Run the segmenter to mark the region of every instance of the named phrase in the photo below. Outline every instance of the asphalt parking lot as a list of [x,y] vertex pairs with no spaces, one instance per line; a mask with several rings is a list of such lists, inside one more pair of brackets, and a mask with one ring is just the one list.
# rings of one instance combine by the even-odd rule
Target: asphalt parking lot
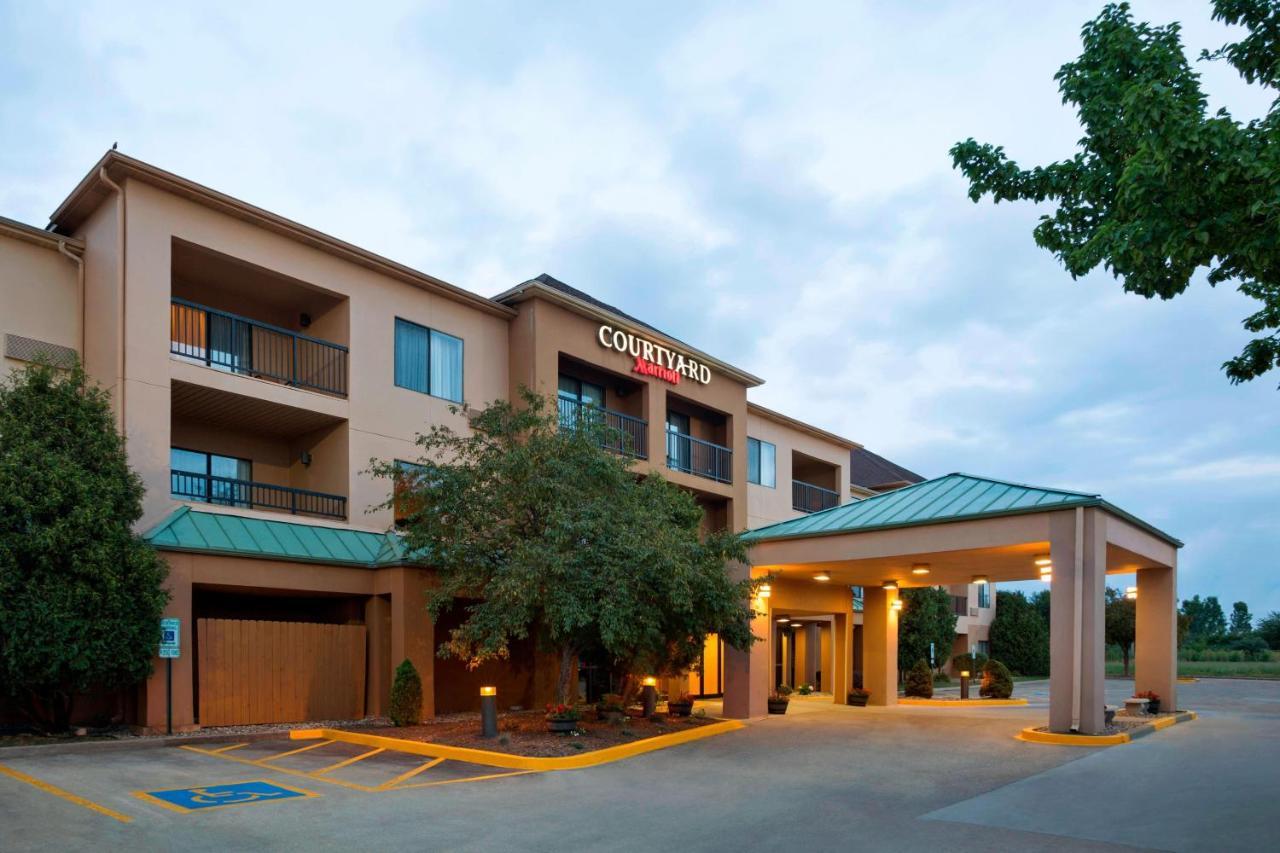
[[[754,722],[747,729],[600,767],[561,772],[516,772],[330,742],[281,740],[80,754],[0,756],[0,846],[1,850],[291,850],[391,848],[469,850],[645,850],[672,845],[691,850],[748,850],[837,845],[876,850],[1244,850],[1271,849],[1280,830],[1280,683],[1276,682],[1206,681],[1181,686],[1181,706],[1199,711],[1201,719],[1122,746],[1096,750],[1027,744],[1013,738],[1022,727],[1044,722],[1044,685],[1019,685],[1033,703],[1025,708],[942,710],[930,708],[856,709],[797,699],[788,715]],[[1116,700],[1129,693],[1131,682],[1109,681],[1107,690]]]

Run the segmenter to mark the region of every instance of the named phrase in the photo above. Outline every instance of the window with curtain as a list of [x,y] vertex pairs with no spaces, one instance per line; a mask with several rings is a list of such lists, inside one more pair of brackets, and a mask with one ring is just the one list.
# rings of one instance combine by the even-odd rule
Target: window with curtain
[[394,382],[398,386],[456,402],[463,401],[463,339],[398,318],[395,322]]
[[776,484],[776,447],[772,443],[749,437],[747,441],[748,457],[748,482],[773,488]]

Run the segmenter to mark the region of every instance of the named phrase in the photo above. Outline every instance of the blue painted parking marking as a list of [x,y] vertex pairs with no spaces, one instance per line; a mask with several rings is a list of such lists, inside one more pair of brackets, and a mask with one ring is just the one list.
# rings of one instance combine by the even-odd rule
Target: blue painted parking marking
[[152,801],[176,811],[189,812],[203,809],[281,801],[298,798],[317,797],[315,793],[263,780],[253,780],[244,782],[180,789],[144,792],[136,792],[141,798]]

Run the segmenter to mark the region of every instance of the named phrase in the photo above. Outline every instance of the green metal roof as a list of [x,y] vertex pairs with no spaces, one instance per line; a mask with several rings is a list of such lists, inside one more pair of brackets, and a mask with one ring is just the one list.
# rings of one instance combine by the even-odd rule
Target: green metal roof
[[401,538],[392,533],[380,533],[291,521],[254,518],[227,513],[211,512],[185,506],[178,509],[144,535],[144,539],[158,549],[364,567],[377,567],[408,562]]
[[751,543],[798,537],[830,535],[1040,512],[1078,507],[1100,507],[1144,529],[1176,547],[1182,547],[1182,542],[1107,502],[1096,494],[1038,487],[956,473],[945,476],[808,515],[749,531],[744,536]]

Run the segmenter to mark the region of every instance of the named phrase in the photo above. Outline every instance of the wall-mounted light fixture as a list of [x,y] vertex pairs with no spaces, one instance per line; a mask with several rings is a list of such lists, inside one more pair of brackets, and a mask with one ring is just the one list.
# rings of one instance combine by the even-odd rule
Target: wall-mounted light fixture
[[903,608],[903,604],[902,599],[896,599],[892,602],[891,609],[894,611],[901,611]]
[[1046,554],[1036,555],[1034,559],[1034,564],[1037,566],[1052,566],[1052,560],[1050,555]]
[[757,591],[757,596],[762,599],[766,599],[771,597],[771,585],[767,583],[760,585]]
[[1040,581],[1047,583],[1051,583],[1052,579],[1052,572],[1043,572],[1040,576]]
[[830,576],[827,572],[823,571],[816,574],[813,577],[814,580],[820,582],[826,582],[830,581]]
[[303,450],[300,455],[299,460],[303,466],[307,466],[309,467],[312,462],[312,455],[309,451]]
[[1125,598],[1131,600],[1136,600],[1138,596],[1138,588],[1135,586],[1128,586],[1125,591]]
[[889,579],[882,582],[882,589],[892,591],[898,590],[898,585],[897,581]]

